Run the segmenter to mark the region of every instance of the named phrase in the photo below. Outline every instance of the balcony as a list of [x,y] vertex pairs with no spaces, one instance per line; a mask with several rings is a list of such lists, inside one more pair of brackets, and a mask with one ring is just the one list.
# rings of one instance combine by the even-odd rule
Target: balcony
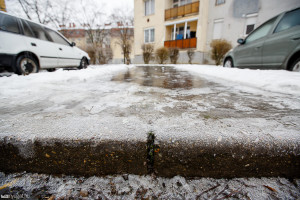
[[166,41],[164,42],[164,46],[168,48],[174,48],[176,47],[182,49],[192,48],[196,48],[197,44],[197,38],[189,38],[189,39],[173,40]]
[[178,18],[179,17],[183,17],[187,15],[194,14],[198,14],[199,12],[199,8],[200,2],[198,1],[196,2],[195,2],[181,6],[165,10],[165,21],[172,19]]

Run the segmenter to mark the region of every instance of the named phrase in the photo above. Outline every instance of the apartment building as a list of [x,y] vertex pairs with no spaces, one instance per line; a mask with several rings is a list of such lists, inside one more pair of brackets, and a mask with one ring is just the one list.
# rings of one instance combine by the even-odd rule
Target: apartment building
[[153,44],[155,49],[165,46],[166,47],[178,47],[180,51],[179,63],[187,63],[188,59],[186,51],[191,48],[195,50],[195,56],[193,62],[196,63],[203,63],[204,53],[206,49],[207,27],[209,0],[135,0],[134,3],[135,8],[134,27],[135,36],[134,41],[135,63],[143,63],[142,52],[141,46],[144,44]]
[[[78,26],[74,23],[70,23],[67,25],[60,25],[60,32],[69,40],[76,43],[76,46],[85,51],[89,52],[90,47],[92,46],[92,42],[88,34],[88,31],[95,36],[102,35],[98,37],[105,37],[102,39],[102,49],[107,55],[112,53],[112,59],[108,62],[114,64],[119,64],[124,63],[124,56],[120,44],[118,32],[125,28],[122,26],[124,25],[108,23],[100,31],[103,33],[97,33],[97,30],[89,30],[86,25],[82,25]],[[126,27],[130,35],[130,38],[129,42],[133,44],[133,37],[134,35],[132,27]],[[133,59],[134,55],[131,51],[130,54],[131,60]]]
[[193,63],[212,63],[210,56],[210,44],[213,39],[225,39],[231,42],[233,47],[237,45],[237,39],[246,37],[250,32],[267,20],[280,13],[295,8],[300,7],[300,1],[298,0],[203,0],[135,0],[134,25],[135,38],[134,39],[135,63],[143,63],[141,46],[144,44],[153,44],[156,49],[162,47],[176,47],[180,48],[180,54],[179,63],[188,63],[186,53],[187,49],[194,49],[196,53],[194,58]]
[[232,46],[238,46],[237,39],[240,38],[244,38],[253,30],[263,23],[282,12],[296,8],[300,6],[300,1],[298,0],[233,0],[211,0],[209,5],[209,9],[207,43],[207,50],[211,49],[210,48],[210,42],[214,39],[225,39],[231,42]]

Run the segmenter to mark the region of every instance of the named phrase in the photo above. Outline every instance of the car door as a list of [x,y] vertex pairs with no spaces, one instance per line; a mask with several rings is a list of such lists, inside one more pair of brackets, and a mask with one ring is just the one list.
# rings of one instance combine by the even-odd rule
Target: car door
[[[12,55],[17,54],[25,49],[26,49],[26,44],[24,43],[24,39],[22,35],[21,34],[21,28],[17,18],[3,13],[0,13],[0,53],[2,53]],[[5,61],[0,59],[0,64]],[[5,63],[8,62],[7,60]]]
[[251,67],[249,68],[255,67],[253,68],[258,67],[262,65],[262,57],[263,45],[267,36],[272,28],[277,17],[274,18],[268,21],[255,30],[246,38],[244,43],[236,48],[234,51],[234,58],[235,66],[240,67]]
[[300,44],[300,8],[292,11],[285,13],[281,18],[278,24],[274,29],[273,33],[266,40],[263,47],[263,66],[276,68],[280,67],[293,50]]
[[22,22],[24,33],[25,37],[25,41],[27,45],[28,51],[32,52],[39,56],[40,62],[40,67],[43,68],[48,68],[57,67],[58,65],[58,50],[57,46],[53,43],[51,39],[45,30],[44,27],[32,22],[24,20],[21,20]]
[[51,37],[54,42],[57,46],[59,50],[59,66],[62,67],[76,67],[80,65],[81,57],[81,56],[78,50],[74,47],[63,37],[55,31],[50,29],[47,29],[47,31]]

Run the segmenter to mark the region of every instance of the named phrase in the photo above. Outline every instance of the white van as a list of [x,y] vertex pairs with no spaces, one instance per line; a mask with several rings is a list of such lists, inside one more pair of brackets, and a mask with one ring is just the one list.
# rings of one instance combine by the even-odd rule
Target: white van
[[16,74],[25,74],[36,73],[41,69],[46,69],[50,71],[56,68],[68,68],[75,67],[81,69],[87,67],[90,59],[87,53],[75,47],[75,43],[71,43],[63,36],[58,32],[41,24],[35,23],[34,22],[10,15],[4,12],[0,12],[0,68],[11,68]]

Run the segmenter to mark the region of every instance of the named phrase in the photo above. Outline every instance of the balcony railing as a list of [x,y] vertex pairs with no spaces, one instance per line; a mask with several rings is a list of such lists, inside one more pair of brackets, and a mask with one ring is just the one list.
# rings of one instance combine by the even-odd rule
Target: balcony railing
[[196,2],[195,2],[181,6],[165,10],[165,20],[173,19],[179,17],[184,17],[186,15],[199,13],[199,1],[198,1]]
[[196,48],[197,44],[197,38],[190,38],[190,39],[174,40],[166,41],[164,42],[164,46],[168,48],[174,48],[176,47],[182,49],[192,48]]

